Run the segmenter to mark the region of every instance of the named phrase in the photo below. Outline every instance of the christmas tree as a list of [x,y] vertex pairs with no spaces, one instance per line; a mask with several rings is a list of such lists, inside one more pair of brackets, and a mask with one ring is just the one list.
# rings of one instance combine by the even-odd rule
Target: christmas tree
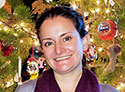
[[[90,42],[88,48],[84,53],[86,57],[87,63],[87,67],[95,73],[100,83],[105,83],[113,86],[119,90],[120,92],[124,92],[125,91],[124,87],[125,77],[125,69],[124,65],[125,55],[125,31],[124,33],[125,27],[125,5],[124,7],[125,1],[123,0],[35,0],[30,0],[31,2],[30,4],[26,2],[30,1],[28,0],[1,0],[0,3],[0,88],[1,92],[13,92],[13,90],[17,87],[19,80],[18,62],[19,64],[20,60],[22,64],[19,65],[22,67],[22,69],[26,62],[27,63],[29,55],[30,57],[34,56],[37,60],[39,55],[35,56],[35,52],[33,51],[32,51],[34,47],[39,47],[38,40],[36,35],[35,22],[42,12],[47,8],[54,7],[60,5],[64,5],[69,6],[73,8],[79,12],[84,17],[84,21],[86,26],[86,29],[90,35]],[[31,53],[30,52],[31,49]]]

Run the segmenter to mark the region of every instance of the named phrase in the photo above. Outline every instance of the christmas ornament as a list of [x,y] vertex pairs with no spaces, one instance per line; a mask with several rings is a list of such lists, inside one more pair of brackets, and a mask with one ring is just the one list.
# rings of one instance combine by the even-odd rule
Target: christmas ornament
[[32,57],[28,59],[27,64],[28,64],[27,67],[27,72],[31,75],[30,79],[37,78],[38,76],[39,69],[38,68],[38,61],[33,57]]
[[107,20],[103,22],[98,26],[98,28],[97,32],[99,37],[103,40],[111,40],[116,34],[116,24],[109,20]]
[[38,68],[44,68],[44,65],[43,65],[45,58],[44,57],[40,57],[38,60]]
[[116,3],[112,0],[109,0],[109,4],[112,6],[116,5],[114,4]]
[[111,73],[115,70],[115,66],[117,62],[117,56],[120,55],[121,55],[122,47],[121,46],[117,44],[114,44],[110,46],[107,48],[107,53],[109,57],[110,63],[109,61],[108,66],[107,64],[104,70],[105,75],[107,73]]
[[86,56],[86,59],[89,61],[95,59],[97,59],[97,54],[96,47],[94,43],[90,44],[89,44],[88,48],[85,52]]
[[30,75],[30,80],[32,80],[38,77],[39,68],[38,67],[38,62],[34,57],[34,41],[33,39],[32,50],[32,57],[29,58],[27,62],[28,66],[27,64],[27,71]]
[[0,8],[2,8],[5,4],[6,0],[0,0]]
[[11,52],[13,52],[14,48],[12,45],[6,46],[7,45],[4,46],[3,44],[1,45],[2,55],[6,57],[6,56],[10,56]]

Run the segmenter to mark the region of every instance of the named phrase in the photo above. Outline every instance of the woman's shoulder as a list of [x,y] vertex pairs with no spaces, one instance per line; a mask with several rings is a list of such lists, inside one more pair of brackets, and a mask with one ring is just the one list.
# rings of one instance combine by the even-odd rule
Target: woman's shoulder
[[107,84],[101,84],[100,82],[99,86],[100,84],[100,92],[119,92],[117,89],[112,86],[111,86]]
[[38,79],[33,79],[35,80],[29,80],[23,83],[22,85],[18,86],[14,92],[34,92],[37,80]]

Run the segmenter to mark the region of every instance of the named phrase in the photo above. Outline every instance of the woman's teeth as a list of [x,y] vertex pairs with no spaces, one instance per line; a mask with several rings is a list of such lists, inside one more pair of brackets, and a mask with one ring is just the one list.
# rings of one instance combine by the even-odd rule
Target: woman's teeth
[[54,60],[57,61],[67,59],[71,57],[71,55],[68,56],[57,58]]

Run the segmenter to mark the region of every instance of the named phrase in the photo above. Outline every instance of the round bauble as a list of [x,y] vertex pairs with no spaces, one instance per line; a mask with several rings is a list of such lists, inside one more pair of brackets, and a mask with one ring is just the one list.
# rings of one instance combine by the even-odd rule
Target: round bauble
[[103,40],[111,40],[116,34],[116,24],[113,22],[109,20],[105,20],[105,21],[101,23],[98,27],[98,28],[97,32],[99,37]]

